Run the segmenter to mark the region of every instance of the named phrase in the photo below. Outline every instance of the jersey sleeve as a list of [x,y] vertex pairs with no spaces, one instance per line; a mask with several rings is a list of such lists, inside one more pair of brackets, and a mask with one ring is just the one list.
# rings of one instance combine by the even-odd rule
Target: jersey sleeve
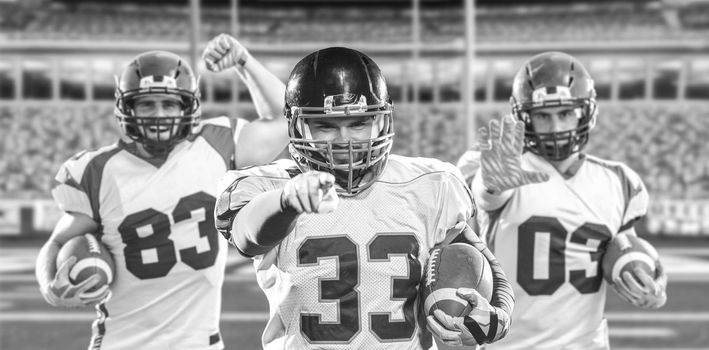
[[222,116],[202,120],[202,126],[208,126],[226,128],[230,129],[230,139],[234,145],[236,145],[240,134],[242,130],[245,125],[249,124],[248,120],[240,118],[230,118],[226,116]]
[[622,225],[619,232],[621,232],[632,227],[635,222],[647,214],[649,203],[649,194],[642,180],[638,174],[627,166],[623,165],[622,167],[621,186],[623,190],[625,201],[625,208],[622,221]]
[[466,185],[471,186],[472,179],[477,171],[480,167],[480,151],[468,150],[462,155],[458,161],[457,166],[461,173],[465,181]]
[[219,154],[220,154],[225,163],[226,169],[235,169],[235,140],[233,121],[226,117],[216,117],[208,119],[202,121],[198,134]]
[[282,162],[277,162],[266,166],[248,168],[243,170],[229,171],[219,181],[217,192],[219,195],[215,208],[215,224],[217,229],[230,243],[234,244],[231,230],[234,219],[239,211],[255,197],[265,192],[272,190],[281,188],[289,178],[287,171],[279,170],[283,166],[288,166]]
[[446,164],[440,187],[438,201],[440,210],[438,223],[435,229],[435,235],[434,239],[435,243],[440,243],[447,239],[446,233],[459,222],[466,222],[476,214],[476,208],[471,191],[463,179],[463,177],[459,170],[451,164]]
[[55,185],[52,191],[52,195],[60,209],[65,212],[78,213],[86,215],[98,221],[98,213],[94,213],[95,203],[91,203],[90,194],[92,190],[99,191],[91,186],[93,182],[90,178],[83,178],[87,171],[87,167],[91,158],[84,152],[82,152],[63,163],[55,177]]

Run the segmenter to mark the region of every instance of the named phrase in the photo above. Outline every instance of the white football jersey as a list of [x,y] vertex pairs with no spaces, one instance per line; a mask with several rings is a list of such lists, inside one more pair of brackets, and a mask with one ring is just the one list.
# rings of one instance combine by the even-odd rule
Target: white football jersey
[[201,128],[188,139],[177,144],[163,163],[150,162],[134,155],[135,144],[122,141],[96,151],[81,153],[66,162],[55,177],[59,183],[52,193],[63,211],[82,213],[91,217],[103,227],[97,235],[109,249],[115,262],[116,272],[109,300],[97,306],[98,319],[94,323],[90,349],[220,349],[224,348],[219,331],[222,286],[226,261],[227,245],[215,229],[213,215],[218,181],[226,171],[233,168],[234,142],[230,121],[225,116],[203,122]]
[[[468,186],[472,186],[472,181],[474,177],[481,165],[481,152],[476,150],[467,150],[459,159],[456,165],[461,172],[465,181]],[[486,226],[487,215],[476,215],[474,220],[470,221],[469,224],[474,231],[479,233],[481,232],[481,228]]]
[[528,152],[522,156],[522,167],[527,170],[543,172],[551,176],[548,182],[526,185],[505,192],[501,195],[505,200],[500,208],[484,197],[479,171],[473,181],[473,192],[482,214],[488,216],[482,231],[513,286],[516,301],[509,334],[500,341],[489,345],[487,349],[609,349],[607,325],[603,317],[607,285],[602,276],[600,260],[607,244],[616,234],[632,226],[635,220],[645,215],[648,204],[648,194],[639,176],[624,164],[586,156],[577,173],[566,180],[543,158]]
[[467,150],[459,159],[456,165],[461,172],[467,184],[470,186],[473,178],[475,174],[480,167],[481,163],[481,155],[480,151],[474,150]]
[[[264,349],[429,349],[432,345],[432,338],[425,328],[425,318],[419,318],[418,289],[430,248],[444,240],[447,230],[458,222],[469,220],[474,209],[471,193],[464,183],[458,170],[450,164],[431,159],[402,157],[391,155],[384,171],[372,186],[355,196],[340,196],[339,206],[334,212],[326,214],[303,214],[298,217],[294,228],[281,243],[268,252],[253,259],[258,281],[270,303],[270,318],[262,338]],[[228,173],[221,182],[222,189],[236,183],[231,196],[242,200],[237,210],[259,193],[282,188],[290,177],[299,173],[293,161],[281,161],[271,165]]]

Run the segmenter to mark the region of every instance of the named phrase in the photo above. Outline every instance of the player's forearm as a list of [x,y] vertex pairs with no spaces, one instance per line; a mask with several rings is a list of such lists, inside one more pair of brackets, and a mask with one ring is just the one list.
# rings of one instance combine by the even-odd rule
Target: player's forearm
[[489,249],[486,247],[481,251],[490,264],[493,278],[493,293],[491,303],[492,306],[500,308],[505,311],[509,315],[511,315],[514,307],[514,296],[511,285],[506,276],[500,264]]
[[473,178],[471,188],[475,202],[482,210],[491,211],[498,209],[512,196],[512,190],[508,190],[501,193],[492,193],[484,186],[480,169],[478,171]]
[[232,226],[232,232],[234,236],[234,243],[241,253],[248,256],[260,255],[268,251],[281,242],[292,229],[299,214],[292,209],[282,207],[281,202],[282,190],[272,190],[256,196],[237,213]]
[[478,239],[473,245],[483,254],[488,261],[491,268],[493,283],[493,290],[490,302],[490,305],[495,308],[495,318],[491,320],[491,326],[489,334],[489,338],[486,342],[491,343],[505,337],[509,330],[510,320],[514,306],[514,297],[511,285],[505,275],[498,261],[492,253],[483,242]]
[[54,277],[56,273],[56,268],[55,264],[56,258],[61,247],[61,244],[52,239],[51,239],[45,243],[40,250],[35,265],[35,275],[41,291],[44,290]]
[[285,118],[280,118],[272,120],[256,120],[245,126],[241,134],[238,138],[236,149],[235,159],[237,168],[266,164],[272,162],[283,150],[288,145],[289,139],[287,127],[287,122]]
[[505,311],[510,316],[514,306],[514,297],[511,286],[500,264],[494,255],[476,233],[467,225],[463,231],[453,242],[465,243],[471,245],[481,252],[488,261],[490,265],[493,279],[493,293],[491,303],[492,306],[500,308]]
[[99,224],[87,215],[79,213],[72,212],[63,214],[58,221],[50,237],[40,250],[36,261],[35,272],[37,280],[42,288],[54,279],[57,271],[57,267],[55,261],[61,246],[70,239],[81,234],[89,232],[96,232],[99,228]]
[[281,117],[283,113],[285,90],[285,84],[257,60],[249,54],[243,67],[236,69],[237,73],[246,85],[253,101],[260,119],[272,119]]

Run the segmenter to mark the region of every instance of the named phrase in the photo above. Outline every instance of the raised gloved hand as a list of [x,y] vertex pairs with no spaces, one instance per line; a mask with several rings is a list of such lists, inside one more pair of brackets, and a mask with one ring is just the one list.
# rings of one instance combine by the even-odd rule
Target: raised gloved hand
[[517,122],[509,115],[504,117],[499,121],[494,119],[489,122],[489,130],[483,126],[479,131],[480,140],[473,150],[480,151],[482,183],[491,194],[498,194],[506,190],[533,183],[545,182],[549,179],[548,175],[540,172],[531,172],[521,169],[521,158],[524,142],[524,123]]
[[230,35],[222,33],[210,40],[203,52],[202,59],[205,63],[207,68],[211,71],[216,72],[220,72],[226,69],[234,67],[243,67],[249,59],[250,55],[248,51],[237,39]]

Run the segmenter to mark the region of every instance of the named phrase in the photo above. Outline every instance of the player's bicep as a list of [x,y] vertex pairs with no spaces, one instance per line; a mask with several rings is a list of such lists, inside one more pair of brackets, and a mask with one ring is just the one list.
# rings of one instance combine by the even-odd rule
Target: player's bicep
[[53,230],[50,240],[62,245],[69,240],[74,237],[82,235],[86,233],[95,233],[99,228],[99,224],[90,217],[85,214],[76,212],[65,212],[58,221]]
[[[283,150],[287,146],[289,139],[285,118],[279,118],[272,120],[257,120],[244,125],[242,129],[235,135],[236,149],[236,162],[237,168],[267,164],[273,161]],[[238,123],[245,123],[242,119]]]

